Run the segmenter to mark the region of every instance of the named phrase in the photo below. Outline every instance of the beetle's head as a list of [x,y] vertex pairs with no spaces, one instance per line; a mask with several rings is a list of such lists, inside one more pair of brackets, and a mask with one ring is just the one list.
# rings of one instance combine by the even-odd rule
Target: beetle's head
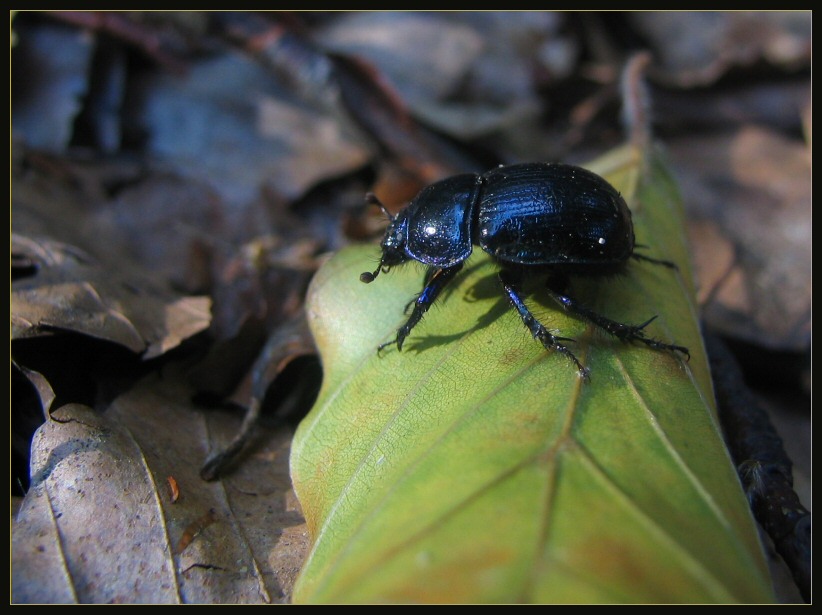
[[411,258],[407,255],[405,248],[407,241],[407,216],[404,210],[395,216],[391,216],[384,208],[391,221],[385,233],[381,246],[382,254],[378,268],[373,272],[365,272],[360,275],[360,280],[365,283],[371,283],[381,271],[387,273],[391,267],[402,264]]

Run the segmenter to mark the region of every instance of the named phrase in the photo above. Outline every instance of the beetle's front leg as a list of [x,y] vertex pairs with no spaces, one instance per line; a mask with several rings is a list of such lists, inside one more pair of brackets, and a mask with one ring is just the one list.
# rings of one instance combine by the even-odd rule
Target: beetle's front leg
[[405,339],[419,322],[424,314],[436,300],[442,290],[455,276],[462,268],[464,264],[460,263],[451,267],[440,269],[432,268],[426,276],[426,282],[422,291],[413,304],[413,310],[408,320],[397,332],[395,340],[379,345],[378,351],[395,343],[400,351]]

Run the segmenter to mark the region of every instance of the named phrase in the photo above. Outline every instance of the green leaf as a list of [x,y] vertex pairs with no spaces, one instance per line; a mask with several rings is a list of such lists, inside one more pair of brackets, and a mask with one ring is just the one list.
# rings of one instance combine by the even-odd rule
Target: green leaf
[[294,589],[294,602],[368,603],[615,602],[766,602],[774,599],[756,530],[717,425],[710,376],[700,336],[680,201],[673,183],[659,159],[643,160],[637,151],[626,146],[589,165],[619,188],[633,209],[637,238],[646,255],[678,262],[679,272],[646,262],[631,262],[626,275],[603,280],[575,280],[574,292],[586,305],[618,321],[638,323],[660,314],[648,329],[649,335],[689,347],[692,359],[617,341],[578,319],[567,316],[536,288],[528,303],[546,326],[573,340],[574,353],[592,370],[590,382],[582,382],[570,360],[536,343],[503,296],[492,260],[477,249],[459,277],[410,335],[401,353],[390,346],[377,355],[376,346],[393,338],[407,303],[421,289],[423,268],[413,265],[393,269],[366,287],[358,274],[375,269],[379,254],[375,246],[350,248],[337,254],[319,271],[309,291],[308,314],[325,369],[323,388],[314,408],[300,425],[292,449],[292,478],[315,544]]

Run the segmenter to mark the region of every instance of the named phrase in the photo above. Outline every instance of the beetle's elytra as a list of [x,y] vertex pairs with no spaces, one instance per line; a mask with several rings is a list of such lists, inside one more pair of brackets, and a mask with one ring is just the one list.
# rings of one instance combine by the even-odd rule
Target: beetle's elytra
[[[406,338],[445,287],[458,273],[476,245],[492,256],[500,267],[499,278],[505,293],[530,332],[547,349],[561,352],[576,365],[580,376],[587,379],[588,371],[564,343],[574,340],[553,335],[531,313],[523,301],[520,288],[524,276],[537,274],[546,276],[549,294],[560,306],[624,341],[639,341],[653,349],[673,351],[689,356],[687,348],[646,337],[644,329],[656,316],[639,325],[627,325],[609,319],[585,307],[567,293],[570,275],[605,276],[623,271],[631,258],[676,269],[673,263],[636,254],[631,212],[621,195],[603,178],[588,170],[567,164],[525,163],[496,168],[483,174],[460,174],[425,187],[404,210],[392,217],[381,244],[382,253],[378,269],[360,275],[361,282],[371,283],[380,272],[413,260],[429,266],[422,292],[414,302],[412,313],[393,340],[381,345],[379,349],[395,343],[400,351]],[[385,209],[372,194],[367,199]]]

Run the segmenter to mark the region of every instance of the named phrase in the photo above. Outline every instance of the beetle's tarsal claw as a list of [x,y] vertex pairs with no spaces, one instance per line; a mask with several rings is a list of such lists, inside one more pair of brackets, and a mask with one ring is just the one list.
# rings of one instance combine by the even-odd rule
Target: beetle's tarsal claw
[[377,353],[379,354],[386,348],[393,345],[397,344],[397,340],[390,340],[392,341],[385,342],[381,344],[377,347]]

